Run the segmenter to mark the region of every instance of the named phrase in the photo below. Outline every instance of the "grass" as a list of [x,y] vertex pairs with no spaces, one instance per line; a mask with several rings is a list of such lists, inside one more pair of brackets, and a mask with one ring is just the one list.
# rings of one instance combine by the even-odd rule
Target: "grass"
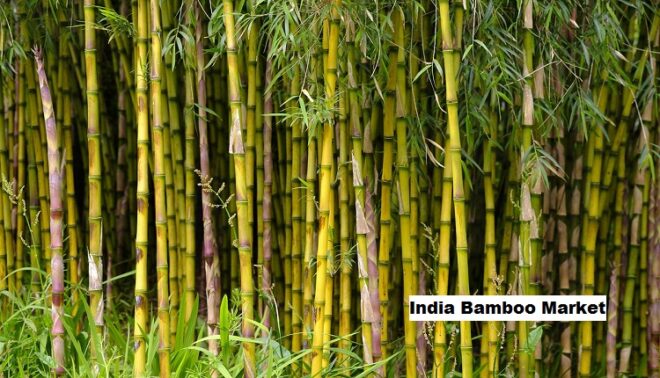
[[[198,300],[193,307],[193,317],[197,321],[186,323],[181,316],[176,327],[176,337],[171,352],[171,368],[173,377],[209,377],[214,368],[222,377],[243,377],[243,367],[242,342],[253,342],[257,347],[258,377],[290,377],[292,365],[304,363],[305,357],[311,350],[292,353],[279,342],[280,338],[270,333],[262,324],[255,322],[256,338],[250,340],[240,337],[240,297],[237,289],[230,298],[224,297],[221,304],[219,342],[222,351],[219,356],[210,355],[206,346],[208,339],[204,320],[198,316]],[[118,290],[113,308],[105,312],[105,335],[99,335],[93,325],[87,303],[82,300],[79,314],[73,315],[73,304],[69,301],[64,302],[66,338],[66,375],[70,377],[131,377],[133,373],[133,338],[132,299],[126,290]],[[51,356],[50,330],[52,323],[48,301],[50,282],[45,272],[40,271],[45,290],[35,293],[24,290],[19,296],[3,290],[0,295],[5,316],[0,323],[0,377],[47,377],[56,364]],[[380,365],[364,366],[360,355],[352,350],[341,350],[336,347],[340,338],[333,338],[328,348],[334,356],[347,356],[350,362],[347,368],[338,367],[336,359],[331,360],[324,376],[366,377]],[[158,326],[156,318],[152,317],[147,336],[147,371],[150,376],[158,376]],[[86,288],[67,285],[66,298],[72,298],[71,291],[76,289],[80,298],[87,298]],[[97,358],[96,365],[99,371],[94,371],[95,362],[90,359],[92,342],[102,352]],[[115,286],[125,286],[131,273],[115,278]],[[392,356],[388,362],[400,360],[403,355],[399,353]],[[156,304],[152,302],[152,311],[156,310]],[[390,376],[395,377],[395,371],[391,369]],[[272,329],[280,329],[276,323]]]

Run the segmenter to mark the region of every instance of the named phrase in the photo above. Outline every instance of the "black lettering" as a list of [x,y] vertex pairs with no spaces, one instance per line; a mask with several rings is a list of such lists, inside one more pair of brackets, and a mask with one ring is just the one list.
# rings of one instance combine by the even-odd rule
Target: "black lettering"
[[[438,308],[438,302],[434,301],[427,307],[428,314],[437,314]],[[442,303],[441,301],[440,303]]]
[[486,307],[486,312],[489,314],[500,314],[501,312],[501,306],[496,304],[487,304]]
[[462,304],[462,313],[465,314],[470,314],[473,312],[472,307],[472,303],[470,302],[463,301]]
[[551,302],[545,301],[543,301],[542,310],[543,314],[555,314],[557,310],[556,305],[557,305],[555,301],[549,301]]

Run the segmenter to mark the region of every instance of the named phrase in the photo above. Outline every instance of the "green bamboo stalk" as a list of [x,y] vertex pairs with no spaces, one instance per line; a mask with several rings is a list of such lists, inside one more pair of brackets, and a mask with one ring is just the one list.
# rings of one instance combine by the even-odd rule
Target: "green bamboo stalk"
[[639,304],[637,310],[639,321],[637,322],[639,333],[639,345],[638,354],[639,361],[637,365],[640,376],[644,377],[648,376],[648,346],[647,341],[648,315],[648,267],[649,245],[648,239],[649,221],[649,201],[651,177],[650,169],[646,168],[644,175],[644,184],[642,196],[642,209],[640,227],[639,281],[637,290],[639,294]]
[[[264,200],[264,182],[264,138],[263,134],[264,120],[264,103],[263,88],[262,69],[264,68],[261,61],[257,56],[256,69],[255,97],[255,150],[256,172],[256,211],[257,233],[256,249],[257,253],[257,263],[261,268],[257,270],[257,282],[262,284],[264,271],[264,223],[263,206]],[[260,308],[259,313],[264,314],[265,308],[271,305],[269,299],[273,298],[267,295],[265,301],[259,298]],[[262,293],[267,294],[271,292],[270,287]]]
[[[391,213],[392,169],[394,156],[394,133],[396,100],[394,96],[396,85],[396,65],[390,64],[387,69],[388,73],[383,110],[383,129],[382,133],[383,143],[381,184],[380,219],[380,228],[381,232],[379,242],[378,262],[379,268],[379,278],[380,312],[382,317],[381,342],[381,359],[387,359],[389,355],[389,333],[388,326],[390,318],[388,283],[392,283],[389,277],[390,273],[390,263],[389,258],[392,241],[390,230],[392,224]],[[396,61],[397,48],[393,44],[388,47],[389,51],[389,62]],[[382,374],[387,374],[385,368]]]
[[[364,182],[365,174],[363,170],[364,165],[362,128],[360,122],[360,106],[358,102],[357,69],[355,58],[356,47],[349,44],[353,41],[346,40],[349,45],[347,57],[347,74],[349,109],[350,136],[352,140],[352,162],[353,184],[355,203],[355,230],[357,242],[357,261],[360,295],[360,318],[362,325],[363,358],[366,364],[374,363],[373,352],[373,334],[374,312],[381,309],[374,309],[372,305],[371,291],[372,285],[369,273],[368,243],[367,236],[369,232],[369,224],[365,214],[366,202],[366,190]],[[353,37],[349,32],[348,36]]]
[[[254,230],[255,178],[255,166],[256,158],[255,154],[256,122],[256,111],[257,95],[256,86],[258,71],[257,72],[258,49],[259,22],[255,20],[250,25],[247,36],[247,52],[246,57],[247,67],[246,71],[247,75],[247,84],[246,99],[245,126],[245,153],[247,196],[248,202],[248,221],[250,230]],[[255,14],[255,5],[252,1],[248,1],[248,10],[252,16]],[[257,301],[262,301],[259,297]],[[239,66],[239,70],[243,69]],[[295,341],[295,334],[293,338]]]
[[[452,187],[453,179],[451,158],[453,157],[449,154],[449,138],[445,142],[444,166],[442,173],[442,178],[440,211],[434,213],[437,218],[433,223],[438,224],[436,235],[439,235],[437,240],[436,291],[436,295],[446,295],[448,291],[449,280],[451,225],[453,216],[452,209]],[[446,348],[446,327],[444,322],[437,322],[434,328],[434,354],[433,377],[438,378],[445,376]],[[438,175],[434,175],[434,181],[438,182],[439,178]],[[440,142],[439,132],[436,138],[436,143]],[[439,199],[436,192],[436,202]]]
[[622,283],[619,279],[622,261],[623,236],[624,198],[625,187],[627,186],[626,179],[626,159],[627,131],[623,135],[622,143],[624,150],[618,154],[616,171],[617,179],[614,209],[613,232],[612,251],[614,255],[608,299],[608,323],[606,339],[606,371],[608,377],[615,377],[617,373],[617,360],[616,356],[617,346],[617,337],[619,329],[619,297]]
[[[650,244],[649,257],[649,297],[651,305],[649,307],[649,325],[648,329],[649,343],[648,359],[650,375],[657,375],[660,371],[660,362],[658,357],[660,356],[660,306],[657,305],[660,301],[660,288],[658,284],[660,281],[660,233],[658,228],[660,217],[660,194],[658,190],[660,182],[660,177],[656,175],[651,187],[650,195],[651,199],[649,212],[651,215],[649,221],[649,240]],[[655,135],[655,144],[660,143],[660,133],[656,126]],[[654,59],[652,67],[652,72],[656,72],[656,65]],[[660,41],[656,40],[656,47]]]
[[[645,185],[645,175],[646,167],[642,166],[637,168],[634,175],[634,185],[632,190],[631,203],[631,212],[629,228],[629,258],[628,258],[624,293],[622,307],[623,314],[622,319],[621,347],[619,357],[618,374],[628,374],[633,370],[630,361],[633,352],[633,329],[637,327],[633,324],[634,300],[638,299],[640,294],[636,289],[635,283],[639,278],[638,273],[639,269],[642,234],[641,226],[644,223],[642,219]],[[640,134],[636,149],[636,154],[638,157],[644,143],[642,139],[645,137]]]
[[[326,269],[327,279],[325,287],[324,304],[322,315],[323,328],[322,347],[322,358],[321,367],[323,371],[327,371],[332,353],[330,346],[332,331],[333,320],[339,317],[332,311],[337,307],[333,305],[335,301],[333,297],[335,285],[335,278],[341,278],[336,275],[336,257],[334,245],[337,241],[339,235],[336,231],[335,226],[337,222],[336,212],[337,192],[336,184],[332,184],[330,200],[329,199],[328,233],[329,239],[326,244],[327,249],[326,253],[327,259]],[[331,177],[336,177],[337,170],[336,159],[332,160]],[[335,330],[339,327],[335,326]]]
[[[172,150],[172,162],[176,200],[176,213],[178,251],[177,268],[179,298],[182,303],[185,299],[185,283],[184,278],[186,274],[186,226],[186,172],[184,166],[184,154],[182,142],[180,106],[178,100],[178,86],[173,65],[173,58],[171,54],[165,54],[164,58],[167,95],[168,95],[168,108],[170,132],[170,138]],[[171,29],[171,10],[169,1],[165,0],[161,4],[161,13],[163,32],[166,36]],[[171,304],[173,313],[177,312],[178,303],[173,295]],[[180,308],[185,315],[186,308]],[[174,287],[171,294],[175,295]]]
[[[567,228],[567,197],[566,193],[567,189],[566,181],[563,180],[558,183],[556,202],[557,231],[557,245],[559,272],[559,284],[558,286],[560,294],[566,295],[570,293],[570,259],[568,246],[569,240],[569,236]],[[570,348],[570,329],[565,322],[561,326],[560,341],[562,352],[560,359],[560,377],[564,377],[571,371]],[[555,151],[558,165],[567,169],[564,142],[565,125],[561,123],[557,131],[557,138],[555,146]]]
[[[282,136],[285,150],[281,154],[281,160],[280,164],[284,171],[282,182],[283,189],[282,192],[284,197],[282,203],[283,207],[284,235],[283,249],[281,249],[283,260],[284,284],[284,317],[283,321],[284,325],[284,335],[292,335],[292,278],[292,252],[291,248],[293,227],[292,222],[292,156],[287,152],[292,151],[292,133],[291,122],[282,125],[280,132]],[[285,338],[285,346],[291,349],[293,336]]]
[[27,221],[31,223],[28,227],[28,234],[23,237],[29,237],[31,275],[31,294],[36,297],[40,291],[41,281],[41,270],[45,271],[45,267],[43,267],[42,230],[43,223],[40,217],[39,181],[40,177],[37,165],[37,160],[36,153],[39,152],[39,157],[41,157],[40,145],[38,131],[38,110],[36,102],[35,84],[34,75],[29,60],[26,64],[26,80],[28,89],[27,108],[27,126],[29,129],[27,150],[28,162],[28,194],[29,218]]
[[[195,154],[196,137],[195,128],[194,78],[195,62],[195,44],[188,40],[185,46],[184,68],[185,72],[184,77],[185,96],[184,109],[184,132],[185,144],[183,149],[185,154],[184,162],[185,174],[185,251],[184,264],[185,273],[184,286],[185,296],[184,304],[185,308],[184,312],[186,321],[191,320],[192,308],[196,298],[195,279],[196,274],[195,265],[196,252],[195,229],[196,220],[195,215],[196,187],[195,169],[196,165]],[[185,1],[185,23],[191,31],[193,24],[192,1]]]
[[163,114],[168,110],[163,106],[161,84],[162,72],[161,41],[160,37],[161,31],[161,14],[159,0],[150,0],[151,48],[150,62],[151,74],[149,84],[152,120],[153,140],[152,148],[153,156],[153,175],[156,237],[156,258],[159,343],[158,347],[160,377],[170,377],[170,336],[169,277],[168,259],[169,255],[167,238],[168,232],[166,201],[166,186],[164,149]]
[[314,236],[314,231],[316,216],[315,191],[317,176],[316,171],[317,141],[316,130],[309,129],[308,134],[307,159],[306,182],[306,189],[305,198],[306,202],[305,211],[305,243],[303,261],[303,311],[304,317],[303,326],[305,334],[305,338],[302,343],[305,349],[310,348],[312,344],[313,328],[313,290],[314,266],[312,261]]
[[[591,162],[587,161],[588,173],[588,184],[587,195],[583,199],[584,203],[588,204],[586,218],[583,224],[586,228],[582,236],[583,247],[584,251],[581,259],[582,281],[582,295],[593,295],[595,288],[595,250],[598,233],[600,210],[599,205],[602,165],[602,159],[604,139],[601,127],[596,127],[589,142],[590,148]],[[592,322],[582,322],[580,326],[581,339],[580,344],[582,352],[580,356],[579,371],[581,376],[589,376],[591,369],[592,333]],[[609,93],[608,87],[602,83],[598,92],[598,105],[601,112],[606,110]]]
[[117,137],[118,143],[116,163],[117,161],[117,170],[115,178],[115,196],[117,203],[116,218],[115,223],[116,227],[117,251],[117,256],[120,261],[127,258],[130,252],[129,235],[128,205],[129,191],[127,179],[127,126],[126,95],[127,89],[125,86],[124,73],[120,69],[119,74],[119,87],[117,97],[117,108],[118,112],[117,129]]
[[[25,219],[23,215],[26,211],[25,206],[25,202],[21,194],[22,190],[26,184],[25,161],[26,149],[25,142],[26,114],[26,96],[25,91],[26,87],[25,78],[25,64],[19,62],[19,74],[17,82],[17,110],[18,114],[17,119],[17,144],[15,161],[17,162],[17,176],[16,185],[12,188],[14,193],[18,193],[21,197],[16,206],[16,234],[14,238],[16,242],[15,266],[13,268],[11,259],[8,262],[8,271],[16,271],[15,288],[16,292],[20,292],[23,284],[23,275],[24,245],[20,238],[24,237],[25,227]],[[23,7],[19,7],[19,16],[21,15],[20,11]]]
[[[8,86],[3,86],[2,90],[3,96],[3,104],[5,111],[8,116],[6,122],[3,120],[0,125],[0,173],[2,182],[12,182],[14,174],[13,163],[15,162],[13,148],[16,138],[13,137],[13,132],[15,119],[14,115],[15,109],[13,96],[5,96],[5,89],[9,93],[14,92],[7,89]],[[6,257],[5,274],[12,273],[6,280],[6,288],[13,294],[16,290],[16,275],[12,272],[15,266],[16,250],[14,239],[14,231],[15,223],[12,216],[12,210],[13,206],[8,195],[2,195],[2,214],[4,226],[4,246]],[[12,146],[12,152],[10,156],[7,146]]]
[[[483,149],[483,165],[484,177],[483,181],[485,206],[486,211],[485,220],[485,239],[484,243],[485,251],[484,268],[485,292],[489,295],[498,295],[497,283],[496,242],[496,218],[495,214],[496,208],[494,195],[493,180],[495,165],[494,167],[495,159],[491,140],[497,141],[497,114],[491,109],[488,115],[489,119],[489,126],[484,140]],[[499,322],[488,322],[485,328],[488,336],[483,338],[487,341],[487,361],[486,376],[491,377],[498,375],[498,360],[499,340],[498,335],[500,331]],[[494,96],[491,96],[491,107],[495,106]]]
[[[285,338],[285,346],[292,349],[293,333],[293,316],[292,312],[293,308],[293,294],[292,290],[293,286],[292,259],[292,235],[293,231],[292,212],[292,189],[294,185],[293,180],[293,158],[289,151],[293,151],[292,124],[290,121],[282,125],[280,133],[283,135],[285,149],[282,153],[282,160],[281,165],[284,169],[283,184],[284,202],[283,200],[284,212],[284,247],[282,251],[284,259],[284,291],[285,295],[284,304],[284,334],[292,336]],[[290,111],[289,106],[286,111]]]
[[[176,180],[174,169],[175,164],[172,152],[172,140],[169,113],[169,108],[162,105],[164,170],[165,178],[165,188],[167,227],[168,257],[169,261],[168,266],[168,280],[170,297],[169,302],[169,321],[170,325],[177,325],[179,312],[180,292],[179,277],[182,270],[179,263],[181,256],[178,236],[179,224],[179,220],[177,217],[177,199],[174,181]],[[161,81],[162,86],[161,95],[161,104],[168,104],[167,93],[167,81]],[[170,345],[175,344],[176,334],[176,326],[170,326]]]
[[[349,202],[350,198],[349,192],[348,147],[348,133],[347,115],[348,111],[346,95],[342,92],[339,96],[338,102],[339,154],[337,158],[338,183],[339,215],[339,221],[334,223],[339,225],[339,268],[340,272],[338,292],[339,296],[338,333],[340,340],[339,347],[343,350],[348,349],[350,340],[349,335],[351,331],[351,283],[352,259],[349,254],[350,242]],[[348,366],[348,359],[346,355],[339,356],[342,366]],[[358,260],[358,274],[360,274],[360,264]],[[366,259],[362,263],[366,269]],[[371,331],[369,327],[368,331],[370,336]],[[363,339],[364,345],[368,343]]]
[[[291,229],[290,247],[291,267],[291,314],[292,352],[298,352],[302,346],[303,305],[302,268],[302,233],[303,229],[302,196],[301,192],[303,188],[299,181],[302,171],[302,121],[293,117],[289,125],[291,133],[291,150],[291,158],[289,182],[287,188],[288,192],[290,185]],[[292,114],[298,113],[298,99],[301,88],[300,69],[297,64],[293,66],[293,76],[289,85],[290,102],[286,110]],[[297,26],[293,25],[291,33],[297,33]],[[287,154],[287,168],[289,163]]]
[[[93,320],[99,335],[103,333],[104,320],[103,315],[104,304],[102,287],[103,275],[102,259],[103,255],[102,236],[103,229],[102,206],[102,174],[99,117],[99,106],[96,55],[95,0],[85,0],[84,5],[85,31],[85,58],[87,117],[88,170],[88,199],[89,203],[88,212],[88,230],[89,234],[88,247],[88,252],[91,262],[89,266],[89,278],[90,308]],[[93,350],[93,355],[99,352]]]
[[[5,198],[7,196],[3,194],[0,200],[0,214],[2,214],[2,219],[0,219],[0,291],[5,291],[11,285],[10,291],[14,292],[14,283],[9,284],[12,277],[7,275],[8,260],[11,258],[8,256],[9,246],[9,241],[6,240],[7,237],[11,238],[11,234],[5,232],[11,228],[11,217],[8,209],[6,209],[8,202]],[[5,118],[3,114],[0,118],[0,179],[4,182],[8,182],[7,157]],[[0,102],[4,106],[4,83],[0,83]],[[1,300],[2,305],[1,312],[4,317],[5,310],[5,300]]]
[[[439,14],[441,27],[445,75],[445,79],[449,144],[448,152],[451,156],[453,201],[455,217],[456,247],[457,254],[458,280],[457,290],[459,295],[469,295],[468,258],[465,210],[463,191],[463,182],[460,133],[458,115],[457,78],[459,67],[457,63],[456,50],[460,48],[460,32],[452,34],[449,13],[449,5],[447,0],[441,0],[439,4]],[[467,377],[472,376],[472,344],[470,322],[460,322],[460,338],[462,361],[462,374]],[[462,30],[462,17],[457,17],[454,24],[457,30]]]
[[[417,373],[417,360],[415,344],[416,334],[415,323],[409,321],[409,296],[416,293],[412,259],[414,258],[412,251],[414,243],[411,239],[411,196],[410,169],[407,150],[407,113],[406,108],[407,94],[404,40],[404,17],[403,10],[399,8],[393,11],[394,37],[394,43],[397,47],[396,64],[397,69],[396,88],[396,149],[398,179],[399,217],[399,231],[403,269],[403,315],[406,356],[406,376],[415,377]],[[392,60],[389,64],[395,64]]]
[[[73,153],[72,121],[71,106],[71,96],[69,90],[69,81],[71,76],[69,71],[65,69],[61,96],[64,96],[63,113],[64,157],[65,159],[66,189],[67,193],[67,207],[66,211],[68,238],[68,269],[70,285],[75,288],[79,285],[79,270],[78,259],[79,249],[78,245],[79,241],[78,212],[78,206],[76,199],[74,180]],[[78,314],[79,308],[78,290],[72,290],[72,300],[73,306],[72,315]]]
[[[27,106],[32,110],[29,114],[29,119],[32,135],[33,142],[32,146],[34,150],[37,173],[37,180],[39,227],[41,246],[41,260],[40,265],[46,274],[50,274],[50,259],[51,255],[50,246],[50,211],[48,203],[48,189],[47,166],[45,157],[47,153],[44,121],[37,115],[42,112],[40,95],[37,89],[37,79],[34,74],[35,70],[34,65],[30,65],[30,68],[27,73],[28,83],[28,103],[32,102],[33,106]],[[38,231],[33,230],[33,234]]]
[[[116,213],[116,206],[114,194],[116,188],[113,180],[114,176],[105,174],[102,178],[102,192],[104,197],[102,200],[103,205],[102,210],[102,217],[106,220],[106,224],[104,225],[102,238],[108,251],[105,264],[106,276],[110,278],[115,276],[116,269],[114,263],[116,257],[116,217],[112,216]],[[99,96],[101,128],[102,131],[100,144],[102,160],[101,165],[107,167],[111,167],[116,166],[113,156],[110,152],[116,151],[113,141],[113,136],[109,135],[110,129],[108,121],[109,117],[106,109],[104,97],[101,91]],[[105,306],[110,309],[114,309],[114,298],[112,294],[114,287],[111,280],[105,287]]]
[[[525,178],[531,176],[526,170],[526,160],[531,154],[534,120],[534,98],[532,93],[533,73],[534,42],[532,33],[533,25],[533,2],[528,0],[522,4],[523,20],[523,48],[524,55],[522,73],[524,80],[523,88],[522,119],[521,167],[522,176],[520,194],[520,249],[519,260],[521,289],[518,294],[525,295],[531,295],[536,293],[535,279],[536,263],[536,249],[533,245],[533,240],[538,239],[540,234],[539,225],[539,210],[532,201],[532,187],[536,186],[540,178]],[[528,322],[518,322],[519,355],[519,376],[526,377],[534,371],[533,363],[530,363],[533,351],[529,350],[529,346],[527,340],[530,329]],[[531,328],[535,327],[534,322],[532,322]]]

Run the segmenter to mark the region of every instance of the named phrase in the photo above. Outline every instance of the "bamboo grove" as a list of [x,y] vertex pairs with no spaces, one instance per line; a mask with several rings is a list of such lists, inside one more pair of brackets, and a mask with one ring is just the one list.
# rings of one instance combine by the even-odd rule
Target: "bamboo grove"
[[[660,198],[657,69],[660,17],[657,2],[456,0],[244,0],[9,0],[0,4],[0,177],[0,357],[0,376],[84,376],[83,363],[98,376],[352,376],[660,377]],[[415,294],[466,295],[600,294],[609,297],[607,322],[410,322],[408,297]],[[36,327],[10,328],[20,312],[43,316],[49,329],[38,356],[15,356],[21,338],[36,337]],[[39,301],[40,305],[21,310],[20,297]],[[273,364],[273,352],[287,362]]]

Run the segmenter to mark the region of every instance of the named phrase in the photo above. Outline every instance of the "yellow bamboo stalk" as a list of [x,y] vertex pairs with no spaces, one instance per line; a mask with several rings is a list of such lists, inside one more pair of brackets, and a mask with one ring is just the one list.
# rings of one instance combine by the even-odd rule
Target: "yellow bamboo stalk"
[[[459,295],[469,295],[468,258],[468,252],[465,207],[462,167],[461,146],[458,113],[458,101],[457,90],[459,66],[457,64],[460,57],[457,51],[460,47],[460,38],[462,27],[462,17],[456,18],[454,26],[458,32],[452,33],[449,12],[449,5],[447,0],[440,0],[439,7],[440,27],[442,35],[443,58],[445,71],[445,92],[447,107],[447,117],[449,140],[449,149],[445,152],[451,155],[453,200],[455,221],[456,245],[458,273],[458,280],[457,291]],[[460,322],[460,340],[462,360],[462,374],[466,377],[471,377],[473,372],[472,365],[472,347],[471,328],[469,322]]]
[[[230,108],[231,114],[231,127],[229,145],[229,151],[233,156],[236,187],[236,203],[238,223],[238,247],[240,262],[241,298],[242,306],[242,336],[247,339],[254,337],[253,313],[254,285],[252,275],[252,248],[250,242],[250,233],[248,215],[248,204],[246,174],[245,149],[243,143],[242,130],[243,122],[241,108],[241,99],[235,34],[233,1],[229,0],[224,0],[224,18],[226,34],[226,45],[229,85]],[[244,377],[249,378],[256,376],[255,357],[255,344],[246,341],[242,343],[245,370]]]
[[[396,148],[398,179],[397,185],[399,202],[399,231],[403,272],[403,310],[404,334],[406,354],[406,376],[411,377],[416,377],[417,373],[416,365],[417,361],[415,344],[416,334],[416,325],[409,320],[409,296],[416,293],[412,259],[411,228],[410,192],[411,188],[410,177],[410,170],[407,149],[407,115],[406,108],[407,92],[405,64],[404,27],[404,15],[402,9],[398,8],[393,11],[394,43],[397,47],[396,60],[397,71],[396,86]],[[393,60],[390,64],[394,64]]]
[[[332,180],[331,172],[334,132],[332,123],[328,121],[324,123],[321,144],[321,152],[319,182],[320,196],[317,259],[317,270],[314,303],[315,314],[322,314],[325,305],[327,277],[327,259],[330,219],[330,210],[332,191],[331,184]],[[325,71],[325,96],[327,105],[330,109],[334,107],[337,76],[337,53],[339,30],[339,9],[342,0],[334,0],[331,6],[330,19],[328,34],[328,55]],[[322,368],[323,355],[324,321],[323,317],[317,315],[314,326],[312,353],[312,363],[311,376],[315,377],[320,375]]]
[[156,240],[157,295],[158,305],[158,323],[159,341],[158,348],[160,372],[160,377],[170,377],[170,321],[169,292],[168,241],[168,231],[166,201],[166,187],[164,148],[163,115],[167,113],[167,108],[163,106],[161,84],[162,72],[161,41],[160,37],[161,31],[161,16],[159,0],[150,0],[151,47],[150,64],[151,69],[150,86],[150,99],[152,107],[153,151],[153,173]]
[[[90,262],[88,272],[89,276],[90,310],[99,335],[102,335],[104,322],[103,318],[104,306],[102,286],[103,276],[102,258],[103,254],[102,243],[103,222],[102,215],[102,180],[98,90],[96,54],[95,0],[85,0],[84,5],[85,31],[85,61],[87,108],[87,124],[88,162],[89,166],[88,177],[89,218],[88,227],[89,236],[88,243],[88,253]],[[93,355],[101,351],[94,351],[94,343],[92,343]]]
[[147,293],[148,289],[147,274],[148,222],[149,194],[148,167],[149,141],[149,120],[147,72],[148,40],[148,5],[147,0],[138,0],[138,5],[136,17],[137,36],[136,67],[137,115],[137,214],[135,244],[136,249],[135,286],[135,314],[134,337],[135,341],[134,376],[141,377],[146,374],[146,341],[148,322],[148,306]]

